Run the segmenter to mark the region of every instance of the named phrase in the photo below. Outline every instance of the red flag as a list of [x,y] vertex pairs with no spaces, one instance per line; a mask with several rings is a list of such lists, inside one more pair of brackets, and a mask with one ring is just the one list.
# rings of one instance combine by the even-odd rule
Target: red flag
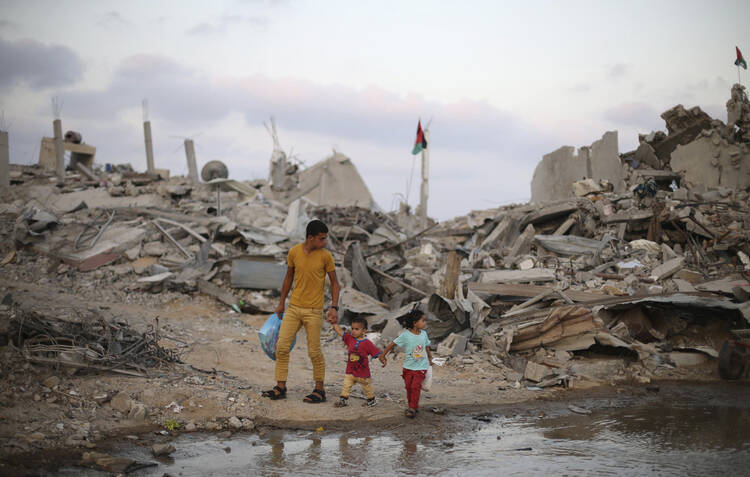
[[418,125],[415,143],[411,154],[417,154],[423,150],[427,148],[427,142],[422,129],[421,124],[421,120],[419,120]]
[[736,47],[736,60],[734,64],[739,67],[740,66],[744,67],[743,68],[743,69],[747,69],[747,65],[738,47]]

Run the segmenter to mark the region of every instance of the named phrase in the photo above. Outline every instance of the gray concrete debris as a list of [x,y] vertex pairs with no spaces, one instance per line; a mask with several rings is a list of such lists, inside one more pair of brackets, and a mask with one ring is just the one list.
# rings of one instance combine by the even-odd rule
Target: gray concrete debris
[[[422,226],[406,205],[388,213],[373,210],[372,199],[352,160],[338,153],[307,169],[285,154],[275,137],[269,180],[221,182],[221,213],[217,215],[217,185],[194,183],[186,177],[139,173],[121,164],[108,171],[85,164],[86,170],[71,169],[60,179],[54,170],[9,164],[9,187],[0,188],[0,216],[5,217],[0,266],[25,279],[59,281],[62,287],[110,289],[136,302],[143,292],[189,294],[203,291],[225,306],[245,312],[275,309],[286,268],[285,259],[290,247],[302,240],[306,223],[315,216],[329,225],[329,244],[343,288],[340,299],[342,324],[356,315],[366,316],[371,330],[379,333],[385,345],[403,330],[396,320],[418,301],[425,312],[435,350],[446,339],[469,351],[485,351],[495,358],[489,364],[500,374],[505,366],[521,374],[536,364],[560,371],[550,377],[532,373],[539,383],[564,383],[566,374],[586,373],[581,353],[570,359],[571,369],[562,373],[557,356],[598,346],[610,347],[638,361],[628,376],[640,383],[671,363],[698,359],[668,352],[688,353],[710,345],[708,328],[717,321],[743,323],[748,314],[750,255],[750,104],[742,87],[734,85],[726,126],[698,109],[677,106],[663,113],[667,131],[640,135],[638,150],[619,154],[617,132],[609,132],[587,148],[564,147],[545,156],[537,167],[531,185],[533,202],[473,211],[446,221]],[[114,219],[92,247],[75,249],[76,239],[102,210],[115,210]],[[572,306],[580,315],[561,317]],[[29,273],[44,268],[44,275]]]
[[278,262],[269,257],[260,257],[256,258],[238,259],[232,260],[231,267],[231,281],[232,287],[239,288],[262,289],[280,289],[287,270],[286,264],[282,262]]
[[601,240],[596,240],[583,237],[568,235],[536,235],[533,239],[546,249],[564,256],[577,255],[589,255],[598,256],[613,238],[607,235]]
[[457,356],[465,353],[468,339],[466,337],[456,333],[452,333],[437,345],[437,355],[448,357]]
[[597,181],[605,179],[615,185],[615,192],[621,192],[624,188],[622,182],[624,178],[619,156],[617,131],[608,131],[600,140],[596,141],[589,146],[580,148],[577,155],[573,155],[575,148],[571,146],[564,146],[557,150],[544,156],[542,160],[535,169],[531,183],[531,201],[536,202],[544,202],[574,196],[572,184],[584,177],[588,177]]

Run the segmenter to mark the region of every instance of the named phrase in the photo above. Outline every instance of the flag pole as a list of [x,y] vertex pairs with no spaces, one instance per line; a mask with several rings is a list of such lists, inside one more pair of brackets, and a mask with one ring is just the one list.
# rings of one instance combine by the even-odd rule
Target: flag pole
[[424,129],[423,132],[427,147],[422,149],[422,180],[420,194],[420,214],[421,224],[423,229],[427,227],[427,204],[429,188],[429,151],[431,147],[431,142],[429,138],[429,129]]

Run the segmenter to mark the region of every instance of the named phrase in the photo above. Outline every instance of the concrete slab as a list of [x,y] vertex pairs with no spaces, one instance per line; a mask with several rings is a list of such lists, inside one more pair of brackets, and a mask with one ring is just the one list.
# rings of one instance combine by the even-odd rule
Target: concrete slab
[[237,288],[264,289],[280,289],[286,273],[287,267],[286,263],[263,257],[258,258],[238,259],[233,260],[230,274],[232,287]]
[[553,281],[556,279],[554,270],[537,268],[526,270],[497,270],[481,272],[479,282],[482,283],[508,283],[531,282],[542,282]]
[[59,214],[63,214],[73,210],[83,202],[90,208],[112,208],[135,207],[156,207],[167,208],[171,207],[171,203],[161,196],[154,194],[146,194],[133,197],[112,197],[106,190],[97,188],[62,194],[53,198],[49,202],[51,207]]

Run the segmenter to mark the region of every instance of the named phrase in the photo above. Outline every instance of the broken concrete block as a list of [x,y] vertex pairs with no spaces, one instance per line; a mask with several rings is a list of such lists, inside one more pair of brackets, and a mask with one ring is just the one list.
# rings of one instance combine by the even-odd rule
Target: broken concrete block
[[524,378],[530,381],[539,382],[543,380],[547,375],[552,374],[552,369],[546,366],[538,364],[532,361],[527,361],[527,362],[524,374]]
[[661,245],[662,255],[662,260],[665,262],[672,259],[677,258],[678,256],[666,243],[662,243]]
[[685,280],[690,283],[694,285],[704,282],[704,278],[702,274],[698,272],[686,269],[681,269],[674,274],[672,278],[677,278]]
[[583,197],[589,194],[594,193],[598,193],[602,192],[602,188],[600,186],[597,182],[590,178],[585,179],[573,182],[572,186],[574,195],[579,197]]
[[351,272],[356,288],[366,294],[376,299],[379,299],[377,286],[369,273],[367,264],[362,254],[359,241],[354,241],[348,246],[344,260],[344,264]]
[[672,280],[677,287],[677,292],[695,292],[696,290],[692,284],[686,280],[677,278],[673,278]]
[[466,346],[468,341],[465,336],[455,333],[451,333],[448,337],[439,344],[437,348],[437,354],[444,356],[455,356],[463,354],[466,350]]
[[516,257],[528,253],[534,240],[535,234],[535,230],[532,224],[528,224],[523,233],[517,237],[517,238],[514,242],[508,255],[511,257]]
[[668,261],[658,266],[651,271],[651,278],[657,281],[662,280],[671,276],[682,268],[685,260],[684,257],[679,257]]
[[644,140],[635,151],[634,160],[638,161],[640,164],[644,164],[652,168],[659,169],[662,167],[661,163],[655,152],[654,148]]
[[493,247],[503,243],[508,233],[512,227],[513,219],[509,216],[507,216],[502,219],[487,237],[482,242],[480,248]]

